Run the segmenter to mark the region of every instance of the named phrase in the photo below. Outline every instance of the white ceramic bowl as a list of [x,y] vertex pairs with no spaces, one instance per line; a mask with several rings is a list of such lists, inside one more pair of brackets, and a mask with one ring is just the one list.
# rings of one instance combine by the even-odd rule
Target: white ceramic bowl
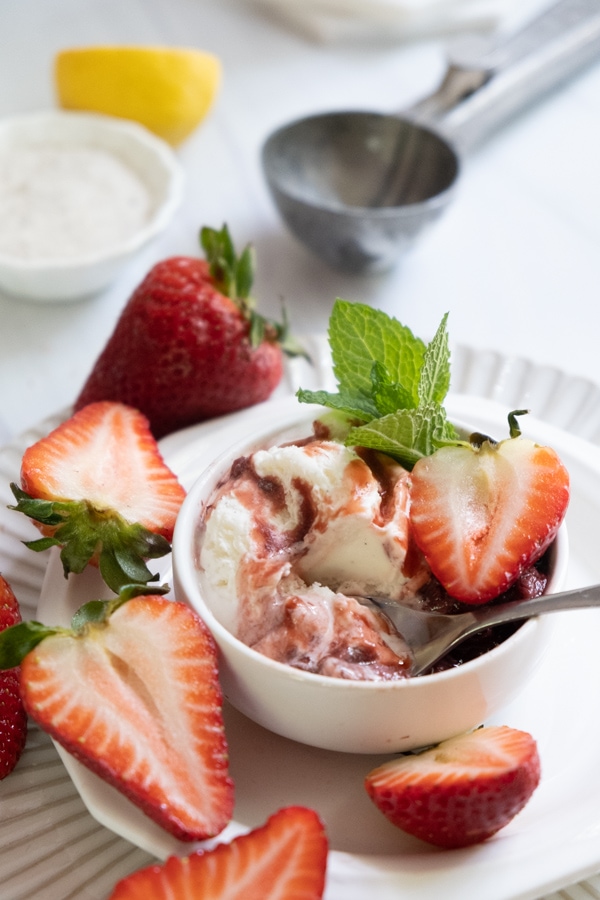
[[[176,597],[189,603],[207,623],[219,647],[221,680],[224,693],[234,707],[267,729],[294,740],[325,749],[355,753],[382,753],[406,751],[432,744],[474,728],[515,698],[526,684],[543,657],[553,625],[551,615],[528,621],[503,643],[474,660],[447,671],[405,680],[382,682],[357,682],[305,672],[269,659],[240,642],[215,616],[212,598],[201,589],[198,565],[200,525],[207,502],[235,459],[256,449],[310,434],[314,413],[298,414],[298,421],[285,431],[266,429],[252,441],[236,446],[215,461],[194,483],[179,513],[173,544],[173,578]],[[554,544],[552,572],[548,591],[562,590],[568,555],[566,531],[562,527]]]
[[140,226],[119,243],[105,249],[87,250],[79,256],[63,255],[26,258],[0,250],[0,289],[11,295],[39,301],[75,300],[96,293],[109,285],[136,253],[167,226],[181,201],[183,185],[183,172],[175,155],[167,144],[136,123],[96,114],[60,111],[49,111],[22,115],[0,120],[0,152],[18,152],[30,148],[93,148],[108,152],[141,180],[149,197],[149,210]]

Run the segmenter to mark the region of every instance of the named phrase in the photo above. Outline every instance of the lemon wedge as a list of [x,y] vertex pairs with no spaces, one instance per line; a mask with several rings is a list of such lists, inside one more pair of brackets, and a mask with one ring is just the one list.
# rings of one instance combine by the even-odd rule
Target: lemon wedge
[[59,104],[65,109],[91,111],[137,121],[175,147],[189,136],[205,117],[214,102],[221,80],[221,63],[215,55],[201,50],[182,48],[129,46],[96,46],[66,49],[55,56],[54,75]]

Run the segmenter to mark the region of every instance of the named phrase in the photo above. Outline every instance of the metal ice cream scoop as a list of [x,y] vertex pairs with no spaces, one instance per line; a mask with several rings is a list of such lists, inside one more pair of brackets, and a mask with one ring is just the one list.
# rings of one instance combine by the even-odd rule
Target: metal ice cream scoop
[[292,233],[333,268],[352,273],[374,273],[390,269],[419,232],[442,212],[453,192],[460,168],[460,156],[519,110],[600,55],[600,0],[561,0],[517,32],[486,46],[484,51],[451,57],[444,79],[436,92],[398,115],[355,111],[324,113],[297,120],[278,129],[267,139],[262,152],[263,171],[277,207]]
[[381,597],[357,598],[363,603],[373,606],[386,617],[408,646],[412,657],[411,676],[423,673],[466,638],[486,628],[508,622],[523,620],[542,614],[563,610],[596,607],[600,608],[600,584],[564,592],[543,595],[536,598],[507,602],[502,604],[475,606],[472,610],[456,614],[445,614],[403,606],[399,602]]

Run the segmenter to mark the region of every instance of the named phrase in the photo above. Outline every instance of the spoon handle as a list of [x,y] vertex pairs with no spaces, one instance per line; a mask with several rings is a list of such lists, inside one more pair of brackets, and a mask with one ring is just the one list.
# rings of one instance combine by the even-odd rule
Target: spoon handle
[[545,595],[525,601],[515,601],[488,607],[480,607],[473,614],[476,620],[472,631],[478,630],[484,626],[489,626],[531,617],[544,613],[573,609],[593,607],[600,607],[600,584],[558,593]]
[[478,143],[506,119],[600,55],[600,3],[596,0],[560,0],[520,29],[490,44],[482,52],[453,58],[441,85],[434,94],[410,108],[406,113],[420,124],[435,127],[462,152]]

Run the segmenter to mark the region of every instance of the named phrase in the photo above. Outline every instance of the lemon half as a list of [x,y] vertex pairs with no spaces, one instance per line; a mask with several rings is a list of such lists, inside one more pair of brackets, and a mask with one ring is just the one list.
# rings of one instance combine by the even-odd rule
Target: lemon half
[[214,54],[194,49],[161,47],[121,46],[98,46],[66,49],[56,54],[54,75],[59,104],[65,109],[91,111],[137,121],[175,147],[191,134],[204,118],[213,104],[221,79],[221,63]]

